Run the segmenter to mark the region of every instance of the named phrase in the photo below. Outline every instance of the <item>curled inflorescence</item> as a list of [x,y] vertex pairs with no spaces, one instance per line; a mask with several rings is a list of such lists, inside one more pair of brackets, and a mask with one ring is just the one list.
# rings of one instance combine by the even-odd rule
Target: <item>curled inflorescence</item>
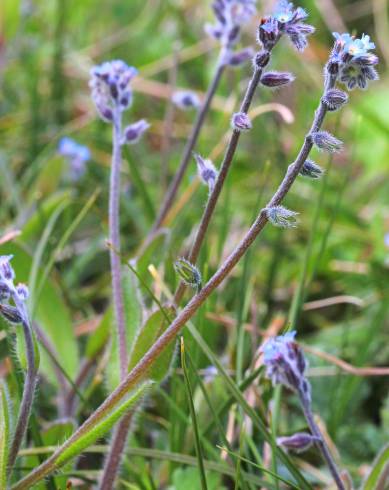
[[308,400],[310,397],[310,386],[305,376],[307,365],[303,352],[299,345],[295,341],[296,332],[293,331],[270,339],[266,342],[262,348],[266,370],[266,376],[272,381],[273,385],[281,384],[300,394],[303,393]]
[[348,88],[348,90],[352,90],[357,87],[361,89],[366,89],[369,81],[378,80],[379,76],[374,66],[378,64],[379,60],[377,56],[369,51],[375,49],[375,44],[370,41],[370,36],[363,34],[359,39],[347,33],[342,34],[334,33],[335,40],[335,44],[331,54],[330,59],[327,65],[327,71]]

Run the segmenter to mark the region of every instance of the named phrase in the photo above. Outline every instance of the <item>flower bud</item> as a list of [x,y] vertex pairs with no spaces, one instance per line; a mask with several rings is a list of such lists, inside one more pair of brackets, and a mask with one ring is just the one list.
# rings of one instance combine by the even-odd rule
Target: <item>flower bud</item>
[[172,101],[176,106],[182,110],[186,110],[197,109],[201,106],[201,102],[198,96],[195,92],[189,91],[179,91],[174,93],[172,97]]
[[251,121],[249,117],[246,113],[242,112],[238,112],[233,115],[231,121],[231,126],[233,130],[237,131],[244,132],[248,131],[252,129],[252,125]]
[[302,433],[297,433],[291,436],[285,437],[279,437],[276,439],[277,445],[282,447],[287,450],[290,450],[298,452],[303,452],[307,450],[315,443],[321,440],[317,437],[313,436],[309,433],[301,432]]
[[354,61],[353,62],[361,66],[371,66],[375,65],[379,63],[379,59],[376,55],[371,53],[367,53],[367,54],[356,57]]
[[29,290],[27,286],[27,285],[21,283],[19,284],[18,284],[16,288],[16,292],[20,300],[25,301],[28,299],[29,295]]
[[273,17],[269,17],[261,19],[261,23],[258,30],[258,40],[263,46],[265,50],[271,50],[276,43],[278,39],[280,34],[279,29],[279,24],[277,20]]
[[111,108],[101,103],[97,102],[96,104],[96,108],[100,117],[104,122],[111,123],[113,120],[113,112]]
[[195,153],[193,154],[197,164],[198,172],[199,176],[203,183],[209,187],[211,193],[213,189],[218,176],[218,172],[210,159],[204,159],[198,154]]
[[12,324],[19,324],[23,322],[22,317],[18,309],[12,306],[8,305],[0,304],[0,313],[6,320]]
[[311,134],[313,143],[317,146],[318,149],[329,153],[334,153],[338,152],[342,149],[343,143],[327,131],[318,131]]
[[289,210],[282,206],[273,206],[275,207],[266,208],[265,211],[267,219],[275,226],[283,228],[289,228],[297,226],[297,221],[296,217],[299,213]]
[[322,98],[323,103],[324,103],[329,111],[336,111],[348,102],[348,95],[344,91],[337,89],[329,89]]
[[322,168],[314,162],[313,161],[308,159],[304,163],[300,171],[300,175],[306,177],[313,179],[317,179],[321,177],[322,176],[324,172]]
[[8,301],[11,295],[11,291],[7,284],[2,282],[0,282],[0,301]]
[[263,68],[269,63],[270,58],[270,54],[268,51],[262,50],[255,55],[254,60],[254,67]]
[[294,81],[295,77],[291,73],[287,72],[281,72],[271,71],[265,73],[261,78],[261,83],[265,86],[273,88],[289,84]]
[[0,279],[2,279],[6,282],[11,281],[15,278],[15,274],[10,262],[13,257],[13,255],[9,255],[7,256],[0,256]]
[[228,52],[227,55],[223,61],[224,64],[233,67],[238,67],[240,66],[249,60],[253,58],[254,54],[253,48],[249,47],[237,52],[231,52],[233,53]]
[[126,127],[124,131],[124,135],[122,140],[122,144],[134,144],[138,142],[144,133],[150,126],[146,120],[142,119],[135,123]]
[[185,284],[195,289],[200,290],[202,282],[201,275],[197,267],[192,264],[184,258],[180,258],[175,262],[174,266],[177,273]]

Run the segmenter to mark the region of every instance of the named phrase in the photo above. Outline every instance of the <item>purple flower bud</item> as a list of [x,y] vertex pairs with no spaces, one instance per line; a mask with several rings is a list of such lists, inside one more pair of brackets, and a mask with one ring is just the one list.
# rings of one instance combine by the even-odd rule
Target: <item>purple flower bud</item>
[[308,433],[303,432],[301,433],[297,433],[291,436],[283,437],[279,437],[276,439],[277,445],[282,447],[287,450],[291,450],[299,453],[307,450],[315,443],[320,441],[320,439]]
[[308,159],[304,163],[300,171],[300,175],[306,177],[313,179],[317,179],[321,177],[322,176],[324,172],[322,168],[314,162],[313,161]]
[[319,131],[317,132],[313,132],[311,135],[313,143],[317,146],[318,149],[329,153],[334,153],[338,152],[342,149],[343,143],[330,133],[326,131]]
[[303,395],[306,400],[310,400],[310,386],[305,377],[305,372],[307,365],[304,355],[300,347],[295,341],[296,332],[289,332],[285,334],[268,340],[261,349],[264,355],[264,364],[266,368],[266,376],[272,381],[273,385],[282,384]]
[[275,206],[273,207],[265,208],[266,218],[275,226],[283,228],[291,228],[297,226],[297,221],[296,217],[299,213],[289,210],[282,206]]
[[15,274],[10,262],[12,260],[13,256],[14,255],[10,255],[6,256],[0,256],[0,281],[1,279],[6,283],[12,282],[15,277]]
[[289,84],[294,81],[295,77],[291,73],[287,72],[282,72],[270,71],[261,76],[261,83],[265,86],[273,88],[278,87]]
[[329,111],[336,111],[348,102],[348,95],[341,90],[337,89],[329,89],[325,94],[322,99],[323,102],[326,106]]
[[268,64],[270,59],[270,55],[268,51],[263,50],[259,52],[258,52],[255,57],[254,60],[254,68],[258,67],[259,68],[263,68]]
[[28,287],[25,284],[19,283],[16,288],[16,292],[20,300],[25,301],[28,299],[29,295],[29,291]]
[[8,305],[0,304],[0,313],[6,320],[12,324],[18,324],[22,323],[23,320],[21,315],[18,309],[12,306]]
[[355,63],[362,66],[371,66],[375,65],[379,63],[379,57],[371,53],[367,53],[369,54],[362,55],[357,57],[354,61],[354,63]]
[[197,109],[201,106],[201,102],[198,96],[195,92],[189,91],[179,91],[174,93],[172,97],[172,101],[176,106],[182,110],[186,110]]
[[136,144],[140,139],[144,133],[150,126],[146,120],[143,119],[126,127],[124,131],[124,135],[122,140],[122,144]]
[[244,132],[248,131],[252,129],[252,125],[251,121],[249,117],[246,113],[242,112],[238,112],[238,113],[233,114],[231,121],[231,126],[233,130],[237,131]]
[[218,173],[216,169],[211,160],[204,159],[198,154],[194,153],[194,157],[196,161],[197,165],[198,171],[199,176],[203,183],[209,187],[209,191],[212,192],[214,186],[217,179]]
[[249,60],[253,58],[254,54],[254,50],[250,47],[249,47],[237,52],[228,52],[224,60],[223,61],[224,64],[233,67],[238,67],[240,66]]
[[113,112],[111,108],[102,104],[103,103],[97,103],[96,106],[97,111],[101,118],[104,122],[111,123],[113,120]]
[[273,17],[267,17],[261,19],[261,21],[258,32],[258,38],[259,42],[263,45],[264,49],[268,51],[273,48],[280,36],[279,25],[278,21]]
[[2,282],[0,282],[0,301],[8,301],[11,295],[11,291],[7,284]]

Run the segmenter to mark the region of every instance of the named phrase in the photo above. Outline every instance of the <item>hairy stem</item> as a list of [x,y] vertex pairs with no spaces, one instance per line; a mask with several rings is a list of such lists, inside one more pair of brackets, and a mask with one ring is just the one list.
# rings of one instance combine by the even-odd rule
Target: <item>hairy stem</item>
[[111,490],[114,486],[115,480],[119,470],[131,423],[133,413],[131,411],[123,417],[114,433],[113,440],[107,458],[106,458],[102,477],[99,486],[99,490]]
[[[156,360],[193,316],[210,295],[229,274],[244,255],[268,222],[266,212],[263,208],[254,222],[241,241],[225,261],[199,292],[193,297],[165,331],[113,392],[78,429],[50,458],[13,486],[13,490],[23,490],[29,487],[57,469],[56,460],[63,452],[110,412],[137,383],[149,369]],[[295,161],[289,166],[283,179],[267,206],[272,207],[280,204],[288,193],[308,157],[313,145],[311,133],[320,129],[327,111],[326,107],[321,101],[315,113],[314,121],[304,140],[303,144]],[[333,87],[335,82],[330,78],[326,83],[325,90]]]
[[313,435],[318,438],[318,441],[315,443],[322,455],[327,464],[331,474],[333,477],[338,489],[341,490],[345,490],[345,486],[341,478],[340,473],[320,430],[315,421],[312,411],[311,403],[302,391],[299,395],[305,417],[307,421],[309,427]]
[[[235,154],[237,148],[241,133],[240,131],[234,130],[229,141],[216,183],[212,191],[209,196],[206,207],[203,213],[199,227],[189,255],[188,259],[192,264],[196,263],[204,239],[212,216]],[[241,105],[240,112],[247,114],[250,107],[259,82],[263,71],[263,67],[256,67],[251,78]],[[185,290],[185,284],[181,282],[175,294],[174,301],[177,306],[180,302]]]
[[222,61],[225,54],[224,48],[222,49],[214,76],[206,94],[204,101],[197,115],[197,117],[183,153],[181,161],[178,169],[166,193],[166,195],[150,234],[154,234],[162,225],[173,203],[190,161],[194,149],[197,143],[200,132],[203,125],[211,104],[211,102],[215,94],[225,68],[225,65]]
[[34,346],[33,336],[30,324],[27,319],[23,319],[22,325],[26,348],[27,368],[24,384],[23,393],[16,426],[9,454],[8,463],[8,470],[11,472],[17,457],[20,448],[27,430],[30,415],[36,386],[37,384],[37,369]]
[[121,260],[117,253],[120,249],[120,175],[122,158],[121,151],[121,142],[122,132],[121,128],[122,122],[122,115],[120,110],[116,107],[115,111],[113,125],[113,145],[109,203],[109,236],[112,247],[110,249],[110,256],[112,280],[113,298],[114,307],[117,329],[120,371],[121,379],[125,378],[128,368],[126,337],[124,312],[123,295],[121,277]]

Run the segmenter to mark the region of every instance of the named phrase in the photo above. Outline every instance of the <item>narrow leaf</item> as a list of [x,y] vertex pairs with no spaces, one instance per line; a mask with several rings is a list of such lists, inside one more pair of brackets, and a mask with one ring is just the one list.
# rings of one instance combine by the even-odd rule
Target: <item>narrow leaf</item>
[[389,445],[386,445],[381,451],[374,462],[370,473],[367,478],[364,482],[362,486],[362,490],[382,490],[386,488],[385,484],[389,475]]
[[7,474],[8,452],[9,444],[10,428],[9,407],[5,384],[1,382],[0,387],[0,488],[5,489],[7,488]]

